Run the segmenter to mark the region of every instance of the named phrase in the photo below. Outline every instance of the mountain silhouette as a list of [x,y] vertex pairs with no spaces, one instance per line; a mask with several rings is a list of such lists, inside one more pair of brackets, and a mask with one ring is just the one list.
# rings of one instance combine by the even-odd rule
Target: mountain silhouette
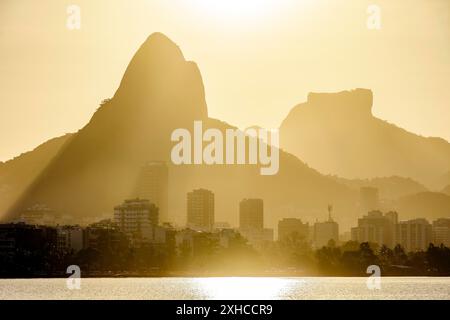
[[450,185],[447,185],[442,191],[442,193],[446,194],[450,196]]
[[445,187],[450,186],[450,171],[448,171],[442,175],[438,180],[438,185],[442,187],[443,188],[447,188]]
[[399,198],[396,202],[394,208],[397,211],[402,213],[401,219],[410,219],[420,217],[425,217],[432,220],[449,216],[450,208],[450,196],[443,193],[433,192],[421,192],[419,193],[410,195]]
[[170,163],[170,151],[174,144],[170,139],[172,131],[177,128],[192,129],[194,120],[202,120],[204,129],[217,128],[223,131],[234,127],[218,120],[209,118],[201,75],[196,64],[185,60],[179,47],[161,33],[150,35],[132,59],[114,96],[102,103],[87,125],[68,139],[17,201],[11,207],[6,218],[12,218],[26,208],[36,203],[43,203],[58,212],[78,217],[96,216],[107,213],[112,215],[113,207],[134,196],[133,192],[142,165],[149,161],[166,161],[169,165],[169,216],[162,219],[184,224],[186,215],[186,193],[200,187],[212,190],[216,198],[216,221],[228,221],[236,225],[238,218],[238,204],[244,198],[264,198],[267,225],[274,226],[279,219],[288,216],[308,216],[314,218],[325,219],[327,205],[333,202],[337,221],[350,227],[357,215],[355,205],[358,196],[357,192],[329,177],[324,176],[309,167],[293,155],[280,151],[280,172],[273,176],[261,176],[258,165],[234,165],[212,166],[201,165],[175,166]]
[[396,176],[379,178],[367,179],[347,179],[334,176],[334,177],[338,182],[347,186],[354,189],[360,189],[364,187],[370,187],[375,188],[379,190],[379,197],[384,200],[396,200],[403,197],[411,195],[429,191],[426,187],[419,183],[409,178],[405,178]]
[[293,108],[280,126],[281,147],[295,155],[320,172],[326,174],[332,174],[351,179],[364,179],[380,177],[399,176],[413,179],[433,189],[440,190],[446,185],[441,182],[443,175],[450,170],[450,144],[442,138],[427,138],[414,134],[373,116],[372,112],[373,100],[373,93],[365,88],[335,93],[310,93],[307,101]]
[[39,175],[49,165],[51,161],[63,147],[73,136],[71,133],[66,135],[52,139],[40,145],[32,151],[24,153],[13,159],[0,164],[0,218],[2,213],[6,212],[11,209],[10,206],[17,201],[20,197],[32,184]]

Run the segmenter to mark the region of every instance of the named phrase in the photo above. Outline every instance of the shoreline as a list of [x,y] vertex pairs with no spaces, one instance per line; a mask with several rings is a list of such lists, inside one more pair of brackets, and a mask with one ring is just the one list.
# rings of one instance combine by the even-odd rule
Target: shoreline
[[[123,279],[124,278],[208,278],[367,278],[371,276],[371,274],[363,275],[365,274],[350,274],[346,275],[338,274],[316,274],[294,273],[238,273],[234,274],[226,273],[117,273],[113,274],[109,273],[91,273],[85,274],[81,273],[81,278]],[[48,275],[24,275],[0,276],[0,280],[38,279],[65,279],[70,278],[71,274],[59,273],[58,274]],[[411,278],[449,278],[450,275],[445,274],[441,275],[425,274],[387,274],[385,275],[381,275],[382,278]]]

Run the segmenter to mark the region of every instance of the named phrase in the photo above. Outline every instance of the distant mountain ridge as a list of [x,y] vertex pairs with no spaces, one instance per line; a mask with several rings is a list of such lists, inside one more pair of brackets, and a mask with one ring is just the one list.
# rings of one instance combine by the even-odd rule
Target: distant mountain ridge
[[420,192],[420,193],[408,195],[400,198],[395,202],[393,209],[401,213],[401,219],[410,219],[420,217],[425,217],[432,220],[445,217],[450,218],[450,196],[443,193],[435,192]]
[[373,92],[364,88],[334,93],[310,93],[307,101],[293,108],[280,126],[281,147],[287,151],[292,153],[322,173],[336,175],[350,179],[367,179],[380,177],[399,176],[416,180],[430,188],[440,190],[443,186],[440,181],[441,177],[450,170],[450,144],[442,138],[427,138],[414,134],[373,116],[372,112],[373,102]]
[[447,185],[442,191],[442,193],[444,193],[450,196],[450,185]]
[[49,140],[31,151],[22,154],[10,160],[0,164],[0,218],[2,213],[8,211],[13,203],[18,200],[23,193],[31,186],[34,180],[38,178],[39,174],[45,170],[52,160],[62,149],[66,143],[75,135],[71,134],[67,134],[63,136]]
[[340,183],[344,184],[351,188],[355,189],[359,189],[363,187],[372,187],[378,189],[380,198],[386,200],[395,200],[402,197],[410,195],[429,191],[426,187],[419,183],[409,178],[398,177],[396,176],[379,178],[367,179],[347,179],[334,176],[333,178]]

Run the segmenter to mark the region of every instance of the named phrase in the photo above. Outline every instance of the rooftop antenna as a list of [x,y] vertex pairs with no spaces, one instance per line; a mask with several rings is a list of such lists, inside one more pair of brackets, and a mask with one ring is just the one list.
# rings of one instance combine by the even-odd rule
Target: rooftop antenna
[[331,216],[332,210],[333,212],[333,207],[332,205],[328,205],[328,214],[329,218],[328,216],[328,221],[331,222],[333,221]]

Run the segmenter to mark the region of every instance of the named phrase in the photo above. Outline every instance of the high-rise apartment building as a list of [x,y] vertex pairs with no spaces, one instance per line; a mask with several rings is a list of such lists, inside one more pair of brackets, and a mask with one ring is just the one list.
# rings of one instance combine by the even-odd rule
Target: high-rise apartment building
[[351,237],[353,241],[375,243],[379,245],[385,245],[391,248],[396,245],[395,234],[395,227],[398,220],[398,214],[395,212],[391,212],[384,214],[379,211],[372,211],[358,220],[358,226],[351,229]]
[[263,205],[263,199],[245,199],[240,202],[239,228],[243,230],[244,229],[264,229],[264,222],[263,218],[264,214]]
[[440,218],[442,219],[435,220],[432,225],[433,243],[438,246],[442,244],[448,247],[450,247],[450,218]]
[[291,238],[303,239],[303,240],[307,241],[309,236],[309,223],[302,223],[301,219],[291,218],[285,218],[279,221],[278,226],[278,240],[282,241]]
[[331,219],[327,221],[323,222],[316,222],[314,225],[314,245],[316,248],[320,248],[324,246],[328,245],[329,241],[332,240],[337,244],[339,240],[339,227],[337,223]]
[[135,196],[141,199],[148,200],[159,208],[159,220],[162,222],[168,222],[168,168],[166,162],[148,162],[142,167],[138,177],[135,194]]
[[400,244],[407,252],[420,251],[425,251],[428,247],[432,240],[432,228],[430,223],[425,219],[421,218],[417,219],[405,221],[401,221],[397,224],[396,231],[396,243]]
[[114,221],[122,232],[132,238],[141,240],[145,238],[148,234],[152,234],[153,228],[158,225],[159,217],[159,208],[148,200],[134,199],[132,200],[127,200],[121,205],[114,207]]
[[211,191],[203,189],[198,189],[188,193],[187,198],[187,224],[189,228],[200,231],[212,231],[214,226],[214,211],[215,207],[214,200],[214,195]]

